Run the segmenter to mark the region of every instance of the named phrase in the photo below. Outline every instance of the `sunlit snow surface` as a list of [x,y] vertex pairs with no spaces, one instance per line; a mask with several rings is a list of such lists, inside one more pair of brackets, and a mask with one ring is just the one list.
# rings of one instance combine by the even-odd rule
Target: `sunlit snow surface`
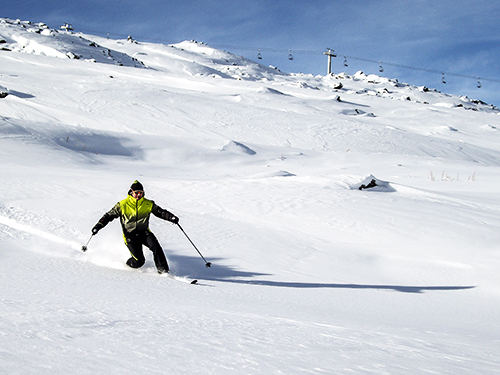
[[[0,208],[0,373],[11,374],[492,374],[500,372],[500,332],[498,315],[500,296],[499,250],[500,234],[500,111],[486,103],[363,73],[316,76],[284,73],[194,41],[165,45],[110,39],[49,29],[42,24],[0,19],[0,91],[8,94],[0,100],[0,165],[2,177]],[[100,216],[125,196],[135,178],[144,184],[147,197],[178,215],[186,232],[213,267],[209,268],[177,227],[153,217],[150,226],[163,246],[174,274],[200,280],[195,287],[157,274],[149,250],[145,267],[131,271],[124,263],[129,256],[116,220],[89,241],[87,253],[80,252]],[[374,179],[377,186],[361,190]]]

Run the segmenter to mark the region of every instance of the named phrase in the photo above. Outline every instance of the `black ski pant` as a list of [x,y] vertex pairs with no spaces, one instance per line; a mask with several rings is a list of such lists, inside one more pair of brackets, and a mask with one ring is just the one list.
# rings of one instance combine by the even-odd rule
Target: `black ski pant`
[[169,268],[166,257],[162,248],[154,234],[148,230],[147,231],[143,231],[125,234],[125,240],[128,248],[131,254],[131,258],[125,263],[132,268],[139,268],[143,266],[145,262],[145,258],[143,250],[143,245],[150,249],[153,253],[153,256],[156,267],[159,271],[168,271]]

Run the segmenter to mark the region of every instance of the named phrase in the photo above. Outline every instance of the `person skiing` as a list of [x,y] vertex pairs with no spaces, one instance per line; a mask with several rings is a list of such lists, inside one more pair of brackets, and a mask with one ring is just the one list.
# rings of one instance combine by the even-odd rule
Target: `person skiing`
[[129,189],[127,198],[120,201],[109,211],[105,213],[92,229],[92,235],[95,235],[110,222],[117,218],[120,218],[125,243],[130,251],[131,257],[127,260],[126,264],[132,268],[139,268],[143,266],[145,262],[145,257],[143,251],[143,245],[149,248],[153,253],[154,260],[158,273],[162,274],[170,272],[167,260],[163,250],[159,242],[156,237],[149,228],[149,218],[151,213],[162,219],[178,224],[179,218],[170,212],[156,205],[154,201],[145,198],[143,186],[139,181],[135,180]]

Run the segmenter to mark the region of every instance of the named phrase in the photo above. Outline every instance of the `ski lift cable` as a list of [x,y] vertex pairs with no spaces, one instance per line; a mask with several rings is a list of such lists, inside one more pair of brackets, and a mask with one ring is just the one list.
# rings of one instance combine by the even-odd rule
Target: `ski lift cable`
[[[379,68],[385,66],[390,66],[404,69],[424,72],[442,75],[444,71],[440,70],[432,69],[418,67],[402,64],[370,59],[361,57],[342,54],[341,52],[335,52],[336,55],[342,55],[344,58],[344,66],[347,60],[355,60],[378,64]],[[214,47],[238,50],[259,51],[278,53],[290,53],[291,49],[249,47],[232,45],[214,45]],[[293,49],[293,54],[298,55],[323,55],[323,52],[307,50],[297,50]],[[448,72],[444,72],[445,76],[450,76],[478,80],[478,75],[474,76],[457,73]],[[481,77],[480,81],[483,82],[487,81],[500,83],[500,79]]]
[[[344,66],[348,66],[347,59],[368,62],[378,64],[380,69],[381,64],[388,66],[398,67],[399,68],[424,72],[443,75],[443,70],[437,70],[417,67],[401,64],[369,59],[355,56],[341,54],[344,56]],[[267,48],[263,48],[232,45],[223,45],[213,44],[214,47],[219,48],[224,48],[238,50],[258,51],[258,55],[262,58],[261,51],[265,52],[284,53],[288,52],[290,57],[291,53],[291,49]],[[481,81],[495,82],[500,83],[500,79],[481,77],[479,81],[479,76],[472,76],[456,73],[444,72],[444,75],[477,80],[477,84],[478,88],[482,87]],[[323,55],[323,52],[307,50],[293,50],[293,54],[308,55]],[[107,32],[108,39],[110,36],[115,37],[123,37],[117,34]],[[84,33],[90,33],[94,31],[88,30],[84,28],[78,28]],[[342,53],[336,53],[339,55]]]
[[[417,67],[401,64],[375,60],[346,55],[345,57],[352,60],[356,60],[368,62],[390,66],[402,68],[404,69],[420,71],[442,75],[443,73],[447,76],[452,76],[464,78],[477,80],[479,76],[471,76],[463,74],[458,73],[444,72],[441,70],[437,70]],[[481,77],[482,82],[483,81],[500,82],[500,79],[489,78]]]
[[312,55],[322,54],[322,52],[315,51],[284,49],[271,48],[259,47],[250,47],[231,45],[225,45],[213,44],[211,45],[217,48],[221,48],[238,50],[259,51],[267,52],[282,53],[289,53],[293,52],[295,54],[314,54]]

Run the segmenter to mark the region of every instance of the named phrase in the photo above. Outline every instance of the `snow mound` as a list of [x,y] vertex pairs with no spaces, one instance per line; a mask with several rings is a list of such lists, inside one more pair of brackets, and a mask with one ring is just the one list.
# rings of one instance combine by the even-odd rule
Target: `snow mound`
[[0,86],[0,99],[3,98],[4,98],[9,95],[9,91],[6,87]]
[[389,182],[381,180],[377,178],[370,174],[369,176],[359,183],[352,185],[350,188],[354,190],[366,190],[380,192],[394,192],[396,191]]
[[296,175],[285,170],[280,170],[276,171],[269,171],[253,174],[248,177],[251,179],[266,179],[280,177],[295,177]]
[[222,148],[222,151],[227,152],[229,152],[239,154],[256,155],[256,152],[247,146],[242,143],[234,141],[232,141],[226,145]]
[[268,94],[281,95],[287,95],[282,92],[278,90],[272,88],[266,87],[262,87],[257,90],[258,93]]

